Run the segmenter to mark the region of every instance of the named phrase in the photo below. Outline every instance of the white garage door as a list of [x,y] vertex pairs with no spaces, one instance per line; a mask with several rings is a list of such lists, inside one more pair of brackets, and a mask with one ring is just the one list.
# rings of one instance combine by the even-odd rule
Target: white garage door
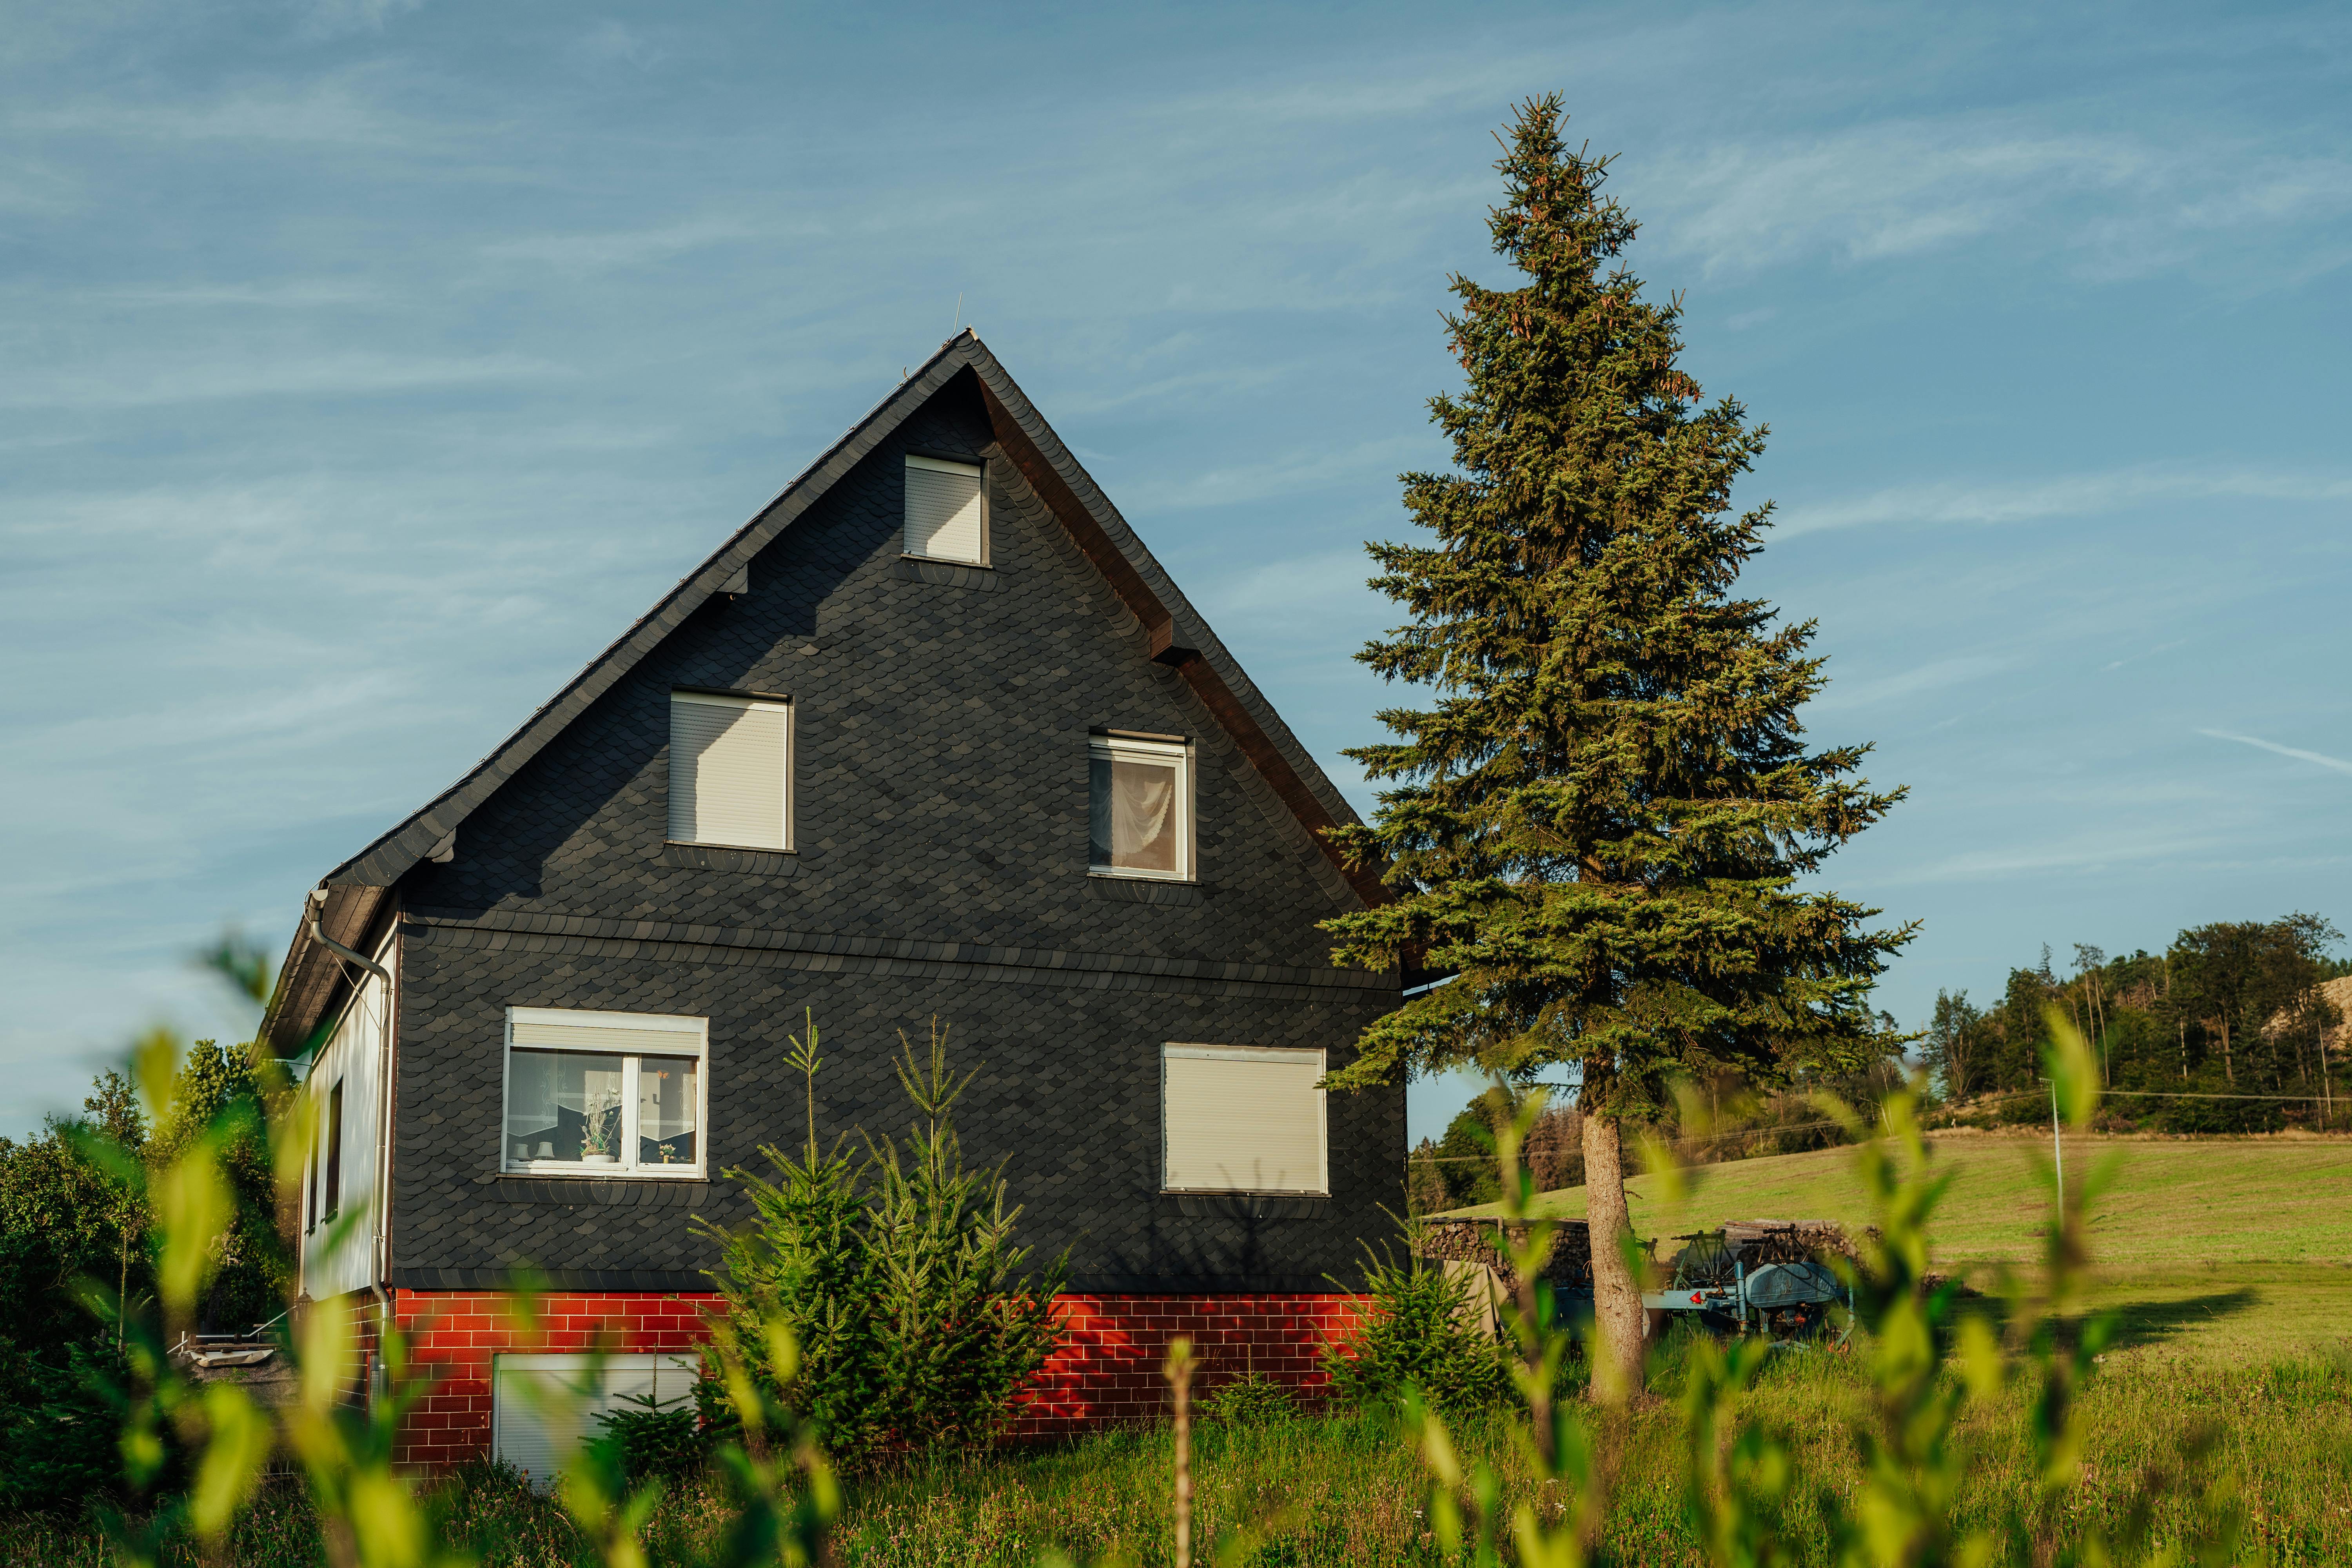
[[524,1472],[535,1487],[546,1489],[596,1430],[597,1415],[625,1408],[638,1397],[650,1395],[664,1408],[689,1400],[700,1361],[693,1353],[614,1354],[599,1358],[584,1354],[501,1354],[493,1359],[493,1457]]

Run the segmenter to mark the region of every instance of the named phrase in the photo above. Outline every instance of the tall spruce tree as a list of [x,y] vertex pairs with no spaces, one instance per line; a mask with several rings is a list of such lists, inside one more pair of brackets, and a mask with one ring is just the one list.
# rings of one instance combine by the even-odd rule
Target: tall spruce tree
[[1825,684],[1810,623],[1780,626],[1768,604],[1731,596],[1738,572],[1759,550],[1770,507],[1733,514],[1729,493],[1764,443],[1735,399],[1702,405],[1697,384],[1678,366],[1680,306],[1649,300],[1617,258],[1637,226],[1601,189],[1610,161],[1569,149],[1557,94],[1520,105],[1501,161],[1507,199],[1490,215],[1494,248],[1528,279],[1507,290],[1452,278],[1459,311],[1444,320],[1467,386],[1429,402],[1459,471],[1402,475],[1406,508],[1435,542],[1371,544],[1381,588],[1412,620],[1357,656],[1386,678],[1431,689],[1436,705],[1381,713],[1398,741],[1349,752],[1385,789],[1373,823],[1336,836],[1357,864],[1383,864],[1393,901],[1328,922],[1340,963],[1454,973],[1370,1027],[1333,1087],[1359,1087],[1469,1064],[1525,1079],[1557,1063],[1578,1071],[1602,1348],[1619,1388],[1639,1389],[1642,1372],[1640,1288],[1613,1238],[1628,1234],[1620,1128],[1663,1107],[1673,1079],[1737,1070],[1767,1083],[1806,1067],[1851,1070],[1889,1047],[1866,1003],[1871,983],[1913,929],[1871,930],[1872,910],[1797,881],[1902,797],[1853,776],[1867,746],[1807,751],[1797,710]]

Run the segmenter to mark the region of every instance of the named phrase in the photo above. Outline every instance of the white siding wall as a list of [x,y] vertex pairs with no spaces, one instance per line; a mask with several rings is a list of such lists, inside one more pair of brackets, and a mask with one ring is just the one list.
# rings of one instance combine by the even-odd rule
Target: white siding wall
[[[370,974],[304,1080],[301,1105],[320,1144],[314,1149],[298,1224],[326,1209],[324,1195],[312,1194],[309,1184],[323,1181],[329,1164],[323,1144],[331,1092],[339,1081],[342,1087],[340,1215],[333,1225],[322,1220],[301,1236],[302,1289],[315,1301],[365,1289],[374,1281],[382,1215],[377,1211],[379,1176],[382,1170],[383,1064],[391,1000],[381,982]],[[387,942],[375,961],[396,975],[396,944]],[[343,1236],[339,1247],[329,1247],[339,1232]]]

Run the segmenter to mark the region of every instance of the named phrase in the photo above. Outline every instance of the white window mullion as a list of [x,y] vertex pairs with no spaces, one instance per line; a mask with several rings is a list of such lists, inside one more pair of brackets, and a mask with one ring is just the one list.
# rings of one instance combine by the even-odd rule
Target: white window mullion
[[620,1166],[623,1170],[634,1170],[637,1163],[641,1058],[632,1056],[623,1059],[623,1089],[622,1142]]
[[[709,1047],[708,1020],[697,1017],[512,1006],[507,1010],[504,1095],[499,1115],[500,1168],[511,1173],[575,1176],[692,1178],[706,1171]],[[646,1133],[642,1106],[647,1058],[663,1062],[662,1071],[690,1074],[693,1092],[685,1105],[673,1105],[672,1121],[657,1129],[667,1147],[678,1155],[682,1140],[692,1152],[669,1163],[640,1160],[640,1144]],[[590,1160],[576,1116],[607,1090],[593,1086],[599,1077],[618,1086],[617,1144],[608,1163]],[[575,1131],[564,1132],[568,1116]]]

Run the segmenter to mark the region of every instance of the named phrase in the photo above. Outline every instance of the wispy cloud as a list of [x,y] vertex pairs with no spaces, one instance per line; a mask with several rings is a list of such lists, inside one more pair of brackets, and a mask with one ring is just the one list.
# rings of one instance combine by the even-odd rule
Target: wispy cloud
[[2082,268],[2105,276],[2138,276],[2180,263],[2206,245],[2242,238],[2248,229],[2315,225],[2352,210],[2352,158],[2282,152],[2260,145],[2210,145],[2190,150],[2133,134],[2053,130],[2046,117],[1976,114],[1936,120],[1877,121],[1831,133],[1699,147],[1651,160],[1641,171],[1644,195],[1664,210],[1654,232],[1672,252],[1696,258],[1710,273],[1751,269],[1818,255],[1855,264],[1912,257],[1996,236],[2022,236],[2028,247],[2072,250]]
[[2262,739],[2213,729],[2200,729],[2199,732],[2211,738],[2231,742],[2279,755],[2308,763],[2340,773],[2352,774],[2352,762],[2323,753],[2280,744]]
[[5,126],[21,133],[156,142],[173,144],[217,142],[284,144],[302,148],[371,148],[392,153],[438,145],[457,148],[470,144],[474,128],[446,119],[415,116],[392,109],[373,80],[388,71],[366,69],[310,80],[259,82],[226,92],[143,100],[96,97],[6,115]]
[[1935,660],[1898,673],[1849,683],[1833,679],[1821,697],[1810,705],[1809,712],[1824,712],[1873,706],[1966,684],[2017,668],[2026,661],[2020,654],[1970,655]]
[[570,46],[572,56],[588,64],[624,64],[643,69],[661,60],[665,52],[644,33],[616,19],[604,18]]
[[1912,870],[1881,874],[1877,879],[1890,885],[1995,879],[2160,860],[2185,861],[2221,848],[2240,848],[2242,845],[2219,835],[2186,835],[2174,831],[2160,830],[2143,833],[2077,836],[2060,840],[1971,849],[1925,864]]
[[481,255],[494,261],[525,261],[578,273],[597,272],[666,262],[680,255],[718,246],[758,239],[772,241],[823,230],[821,223],[793,226],[750,223],[739,216],[698,217],[659,226],[582,233],[541,235],[499,241],[484,247]]
[[1391,486],[1394,474],[1408,464],[1429,459],[1429,441],[1416,435],[1310,449],[1256,463],[1205,468],[1177,479],[1147,479],[1122,487],[1122,506],[1139,513],[1154,510],[1176,510],[1260,500],[1343,484]]
[[1891,487],[1846,500],[1792,503],[1776,520],[1775,535],[1785,538],[1829,530],[1884,524],[2005,524],[2106,513],[2150,500],[2238,500],[2306,502],[2352,501],[2352,478],[2318,473],[2240,469],[2198,470],[2165,466],[2147,466],[2025,481],[1972,483],[1948,481]]
[[121,409],[250,398],[360,396],[541,379],[564,374],[563,366],[518,353],[430,356],[375,351],[321,351],[258,358],[242,344],[225,351],[172,356],[149,353],[130,360],[81,362],[47,374],[20,366],[0,395],[0,407]]
[[421,9],[425,0],[310,0],[303,19],[303,31],[314,37],[333,37],[363,32],[382,33],[391,20]]

